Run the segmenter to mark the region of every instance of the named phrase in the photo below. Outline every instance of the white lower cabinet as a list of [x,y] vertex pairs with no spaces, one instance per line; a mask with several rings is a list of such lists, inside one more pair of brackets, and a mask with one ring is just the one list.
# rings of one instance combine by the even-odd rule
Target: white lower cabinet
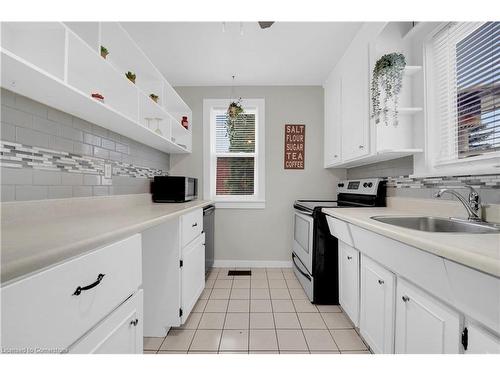
[[143,295],[143,291],[139,290],[99,324],[74,345],[67,351],[71,354],[142,354],[143,350],[143,315],[142,311]]
[[205,285],[205,234],[201,233],[194,241],[184,248],[182,250],[181,284],[181,303],[182,307],[181,320],[182,325],[186,321],[191,311],[204,289]]
[[399,278],[397,282],[396,304],[395,353],[422,354],[458,354],[460,351],[460,332],[459,328],[460,318],[459,314],[449,308],[418,288]]
[[500,354],[500,338],[485,330],[473,323],[466,323],[467,335],[467,348],[463,350],[465,354]]
[[360,291],[361,295],[360,306],[360,332],[374,353],[380,353],[387,354],[394,353],[394,345],[395,283],[395,275],[380,265],[364,255],[361,255],[361,280]]
[[359,253],[356,249],[341,241],[339,241],[339,300],[340,304],[355,326],[358,326],[359,318]]

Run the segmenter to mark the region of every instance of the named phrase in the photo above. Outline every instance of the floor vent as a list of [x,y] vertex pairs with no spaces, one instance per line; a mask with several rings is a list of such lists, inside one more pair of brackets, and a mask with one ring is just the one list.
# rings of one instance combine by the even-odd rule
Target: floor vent
[[251,270],[229,270],[228,272],[228,276],[251,276]]

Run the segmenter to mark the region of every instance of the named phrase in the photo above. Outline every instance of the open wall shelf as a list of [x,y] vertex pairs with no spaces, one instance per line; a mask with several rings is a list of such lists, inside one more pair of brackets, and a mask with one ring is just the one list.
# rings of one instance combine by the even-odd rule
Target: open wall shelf
[[[192,111],[118,23],[57,23],[46,23],[2,23],[1,57],[2,61],[1,86],[5,88],[123,135],[167,153],[190,153],[192,144],[191,132],[179,123],[183,115],[192,121]],[[128,80],[124,74],[129,70],[137,74],[136,85]],[[107,60],[100,57],[100,45],[105,45],[110,52]],[[104,96],[104,102],[91,98],[91,94],[97,92]],[[158,104],[149,97],[150,92],[159,96]]]

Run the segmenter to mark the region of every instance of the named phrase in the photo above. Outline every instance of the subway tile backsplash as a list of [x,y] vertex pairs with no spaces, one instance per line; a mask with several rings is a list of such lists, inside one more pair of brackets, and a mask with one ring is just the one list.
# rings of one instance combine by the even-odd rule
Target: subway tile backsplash
[[[65,198],[97,195],[134,194],[149,192],[151,178],[156,175],[168,174],[170,163],[169,155],[108,130],[4,89],[1,89],[0,148],[1,188],[1,201]],[[112,164],[112,179],[104,178],[104,164]]]
[[[408,157],[381,162],[359,167],[351,168],[347,170],[347,178],[351,179],[375,177],[385,177],[387,180],[388,196],[392,196],[416,198],[432,198],[437,191],[442,188],[453,188],[464,195],[468,194],[468,189],[462,187],[468,185],[472,186],[479,191],[483,203],[496,204],[500,204],[500,174],[484,175],[472,175],[452,176],[413,178],[408,177],[413,173],[413,157]],[[443,196],[443,199],[455,199],[451,196]]]

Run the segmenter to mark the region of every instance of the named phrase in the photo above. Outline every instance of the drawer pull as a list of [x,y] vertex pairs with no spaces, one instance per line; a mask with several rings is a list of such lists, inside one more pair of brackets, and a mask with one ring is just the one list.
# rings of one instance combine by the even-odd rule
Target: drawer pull
[[136,320],[132,320],[130,323],[130,325],[135,326],[137,326],[138,322],[138,319],[134,319]]
[[196,227],[198,224],[196,221],[193,225],[192,223],[192,227]]
[[78,286],[73,294],[74,295],[80,295],[82,291],[91,289],[99,285],[105,275],[106,274],[99,274],[96,281],[91,284],[88,285],[83,287],[79,286]]
[[384,284],[384,280],[380,279],[379,278],[378,282],[381,286],[382,285]]
[[411,299],[407,296],[402,296],[402,299],[405,303],[409,301]]
[[347,259],[350,260],[352,259],[352,256],[347,256]]

